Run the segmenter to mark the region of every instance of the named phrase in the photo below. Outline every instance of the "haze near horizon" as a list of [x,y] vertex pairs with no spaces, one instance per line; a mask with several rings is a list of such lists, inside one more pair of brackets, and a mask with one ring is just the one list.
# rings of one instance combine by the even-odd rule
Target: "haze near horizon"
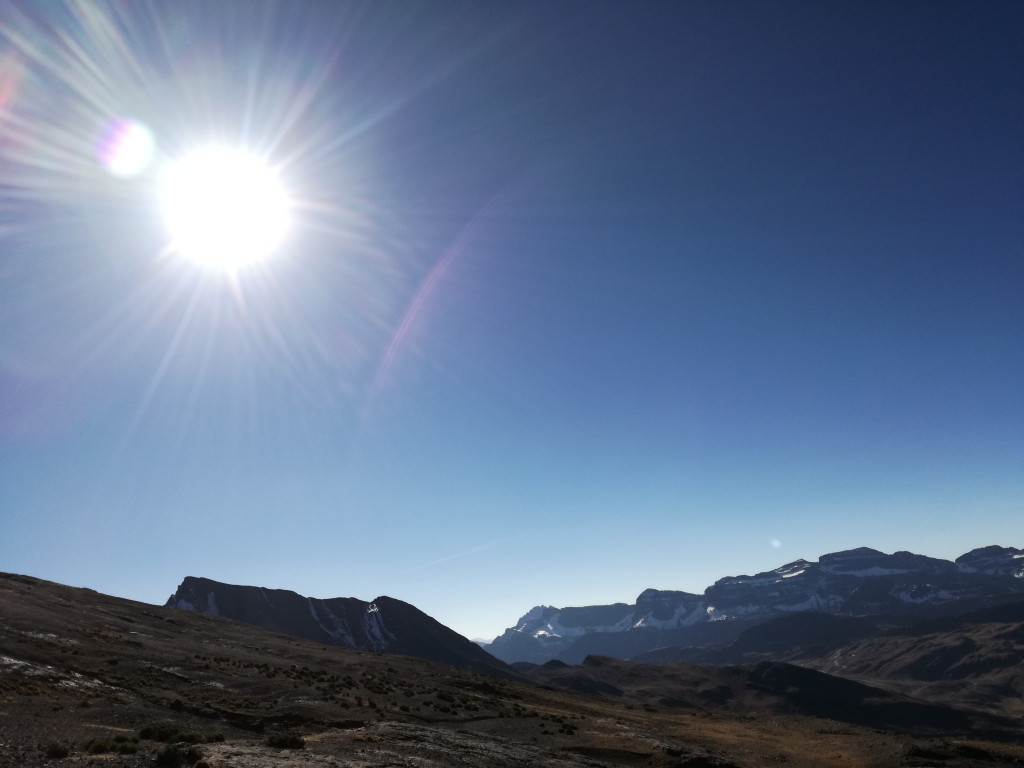
[[468,637],[495,637],[533,606],[631,602],[646,587],[700,592],[717,579],[860,546],[952,559],[985,544],[1014,545],[1024,507],[1024,187],[1024,5],[1003,2],[575,3],[222,2],[36,4],[15,0],[0,22],[0,569],[159,604],[189,575],[326,597],[388,595],[408,602]]

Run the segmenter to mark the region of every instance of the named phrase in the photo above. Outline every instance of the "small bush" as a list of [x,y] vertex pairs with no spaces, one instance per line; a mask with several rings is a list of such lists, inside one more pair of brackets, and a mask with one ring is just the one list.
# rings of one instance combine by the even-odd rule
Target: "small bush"
[[52,743],[46,746],[45,753],[47,758],[60,759],[67,757],[70,753],[70,748],[64,744],[56,743]]
[[182,756],[180,751],[175,745],[168,745],[157,750],[154,763],[158,766],[165,766],[169,768],[179,766],[182,761]]
[[143,727],[139,732],[139,738],[167,743],[179,740],[178,737],[180,730],[170,725],[159,724]]
[[268,737],[267,741],[267,745],[273,748],[282,749],[304,749],[305,745],[304,739],[300,736],[296,734],[276,734]]
[[201,754],[193,745],[186,749],[179,745],[168,744],[157,751],[154,763],[162,768],[176,768],[182,765],[195,765],[201,758]]
[[91,755],[108,754],[134,754],[138,751],[137,738],[120,735],[112,738],[108,737],[96,737],[88,741],[85,745],[85,749],[86,753]]
[[159,724],[144,727],[140,730],[135,742],[140,738],[158,742],[169,743],[202,744],[226,741],[224,735],[220,733],[212,734],[205,734],[193,732],[182,733],[179,729],[168,725]]

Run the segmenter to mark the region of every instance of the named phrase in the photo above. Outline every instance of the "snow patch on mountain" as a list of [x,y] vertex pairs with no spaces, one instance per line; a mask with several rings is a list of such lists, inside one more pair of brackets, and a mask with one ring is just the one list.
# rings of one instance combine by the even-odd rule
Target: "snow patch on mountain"
[[517,632],[526,632],[536,623],[542,621],[545,614],[551,612],[556,612],[558,609],[551,606],[535,606],[519,619],[516,625],[511,630]]
[[695,607],[683,604],[676,607],[668,617],[660,619],[651,614],[643,615],[632,624],[632,629],[661,629],[690,626],[702,620],[701,611],[703,603]]
[[576,626],[567,626],[563,625],[559,622],[557,617],[552,619],[547,625],[547,632],[552,636],[564,638],[572,638],[579,637],[590,632],[606,633],[607,632],[620,632],[629,629],[631,623],[629,615],[620,621],[610,625]]
[[718,621],[735,620],[782,613],[789,613],[805,611],[834,611],[841,607],[842,600],[836,596],[811,594],[802,599],[787,603],[776,603],[768,605],[757,603],[750,603],[738,605],[710,606],[706,609],[706,613],[708,621]]
[[904,603],[913,604],[922,604],[944,602],[955,600],[958,597],[948,590],[930,588],[927,584],[925,588],[907,589],[895,588],[889,593],[894,597]]

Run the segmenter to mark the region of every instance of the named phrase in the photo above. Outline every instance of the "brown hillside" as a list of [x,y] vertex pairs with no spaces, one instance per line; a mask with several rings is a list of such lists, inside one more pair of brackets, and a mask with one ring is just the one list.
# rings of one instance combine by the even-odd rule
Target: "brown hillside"
[[326,646],[276,634],[224,619],[142,604],[20,576],[0,575],[0,766],[140,766],[197,764],[221,767],[319,766],[374,768],[386,766],[547,766],[553,768],[620,766],[882,766],[935,764],[966,767],[984,756],[988,764],[1024,764],[1024,748],[965,739],[919,738],[753,707],[746,712],[659,708],[516,683],[417,659]]

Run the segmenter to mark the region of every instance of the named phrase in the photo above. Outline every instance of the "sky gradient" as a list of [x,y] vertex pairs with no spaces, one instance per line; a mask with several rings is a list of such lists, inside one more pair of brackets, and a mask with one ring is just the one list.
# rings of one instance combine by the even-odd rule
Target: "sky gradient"
[[[717,579],[857,546],[950,558],[987,544],[1022,546],[1024,466],[1024,5],[1017,2],[513,3],[440,2],[8,3],[0,38],[0,569],[161,604],[187,574],[326,597],[398,597],[470,637],[493,637],[533,606],[630,602],[646,587],[700,591]],[[232,275],[205,271],[170,254],[154,194],[160,163],[210,141],[247,148],[273,162],[294,201],[293,225],[272,259]],[[103,138],[125,119],[150,131],[156,153],[147,168],[127,178],[104,165]]]

